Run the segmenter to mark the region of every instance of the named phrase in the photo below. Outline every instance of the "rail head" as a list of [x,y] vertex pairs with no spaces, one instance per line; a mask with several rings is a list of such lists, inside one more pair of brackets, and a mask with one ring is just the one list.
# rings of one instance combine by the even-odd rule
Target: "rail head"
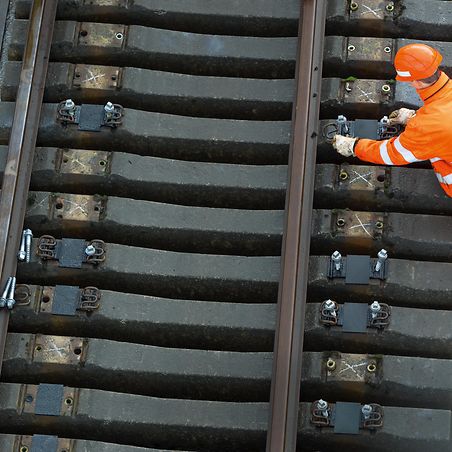
[[[34,0],[30,15],[28,32],[16,102],[16,106],[11,131],[6,166],[2,185],[0,201],[0,270],[0,286],[4,287],[8,278],[15,275],[17,266],[17,253],[22,232],[33,160],[37,136],[49,57],[58,0]],[[6,338],[9,315],[7,310],[3,309],[0,312],[0,364],[3,357]]]
[[297,91],[292,116],[292,137],[289,155],[289,179],[286,197],[286,213],[282,249],[281,274],[280,278],[273,364],[273,370],[270,399],[270,410],[266,448],[267,452],[293,452],[296,448],[301,372],[309,254],[316,154],[317,132],[317,125],[319,110],[326,4],[325,0],[305,0],[301,3],[296,78]]

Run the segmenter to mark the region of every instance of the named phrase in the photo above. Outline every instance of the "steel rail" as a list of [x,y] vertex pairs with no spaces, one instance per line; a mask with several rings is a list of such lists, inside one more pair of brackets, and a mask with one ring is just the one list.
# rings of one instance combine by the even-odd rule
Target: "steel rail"
[[[9,276],[15,276],[17,267],[17,255],[23,227],[26,205],[39,123],[47,70],[57,6],[57,0],[34,0],[30,15],[28,32],[18,90],[15,111],[11,131],[6,164],[1,191],[0,204],[0,291],[4,287]],[[9,312],[3,308],[0,312],[0,364],[3,359],[9,316]]]
[[270,399],[270,410],[266,452],[290,452],[296,450],[301,369],[310,241],[312,208],[313,201],[317,136],[317,126],[319,111],[324,28],[325,28],[326,0],[303,0],[301,4],[296,76],[297,80],[296,100],[293,107],[292,122],[292,137],[289,155],[289,178],[285,210],[286,214],[282,248],[281,274],[278,297],[277,322],[275,337],[272,380]]

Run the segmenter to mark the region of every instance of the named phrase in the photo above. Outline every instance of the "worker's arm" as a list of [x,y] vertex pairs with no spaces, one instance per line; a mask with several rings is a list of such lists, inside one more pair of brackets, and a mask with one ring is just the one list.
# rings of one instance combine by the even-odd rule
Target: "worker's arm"
[[415,162],[437,158],[433,149],[434,133],[428,131],[423,128],[417,116],[408,122],[406,129],[397,137],[381,141],[365,139],[359,139],[354,148],[354,152],[357,157],[362,160],[379,164],[394,165],[406,165]]

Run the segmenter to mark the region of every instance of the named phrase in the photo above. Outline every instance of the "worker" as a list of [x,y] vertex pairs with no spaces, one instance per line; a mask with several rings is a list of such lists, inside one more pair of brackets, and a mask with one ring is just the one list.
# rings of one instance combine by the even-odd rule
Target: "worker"
[[413,86],[425,104],[416,111],[402,107],[389,115],[389,125],[401,124],[405,127],[404,131],[397,137],[381,141],[339,135],[335,135],[333,141],[333,147],[342,155],[346,157],[355,156],[362,160],[379,164],[394,165],[405,165],[415,162],[430,160],[441,187],[452,198],[452,83],[447,75],[438,69],[443,57],[436,49],[424,44],[416,43],[404,46],[396,54],[394,64],[397,73],[396,80],[403,82],[408,82]]

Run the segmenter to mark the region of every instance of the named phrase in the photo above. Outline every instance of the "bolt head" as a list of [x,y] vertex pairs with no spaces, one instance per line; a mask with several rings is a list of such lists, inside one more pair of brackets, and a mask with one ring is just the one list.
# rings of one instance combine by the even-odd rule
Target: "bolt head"
[[328,402],[322,399],[319,399],[317,402],[317,408],[320,410],[324,410],[328,408]]
[[25,229],[24,232],[24,236],[29,236],[33,237],[33,233],[32,233],[31,229]]
[[341,259],[342,256],[341,255],[339,251],[334,251],[332,255],[331,256],[333,260],[337,260]]
[[75,103],[71,100],[73,99],[67,99],[65,102],[65,107],[68,109],[73,109],[75,107]]
[[335,305],[334,301],[330,299],[329,299],[324,302],[324,307],[329,310],[334,309]]
[[363,405],[361,410],[364,415],[368,415],[372,413],[372,411],[373,411],[371,406],[367,404],[365,405]]
[[372,311],[376,312],[380,311],[381,307],[378,301],[374,301],[371,305],[370,307]]
[[16,303],[14,299],[9,299],[7,300],[6,301],[6,305],[9,310],[13,309],[13,308],[15,304]]
[[85,249],[85,253],[87,256],[91,256],[95,254],[96,250],[94,246],[92,245],[88,245]]
[[111,102],[107,102],[105,106],[104,105],[104,110],[108,113],[110,113],[114,111],[114,107],[112,103]]
[[25,251],[19,251],[18,256],[18,260],[21,261],[25,261],[26,257],[26,255]]
[[385,249],[381,249],[378,253],[378,258],[382,259],[386,259],[388,256],[387,251]]

